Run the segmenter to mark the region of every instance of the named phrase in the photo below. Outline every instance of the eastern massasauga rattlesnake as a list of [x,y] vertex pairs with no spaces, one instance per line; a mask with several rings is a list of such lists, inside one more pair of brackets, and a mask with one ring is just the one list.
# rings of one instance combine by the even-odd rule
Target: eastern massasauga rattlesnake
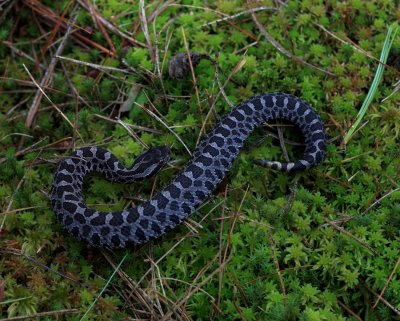
[[139,156],[131,167],[127,168],[111,153],[99,147],[89,147],[78,149],[69,157],[60,162],[54,176],[51,193],[52,206],[61,224],[76,237],[94,245],[111,248],[118,248],[140,244],[161,236],[178,225],[200,205],[215,189],[227,173],[249,134],[258,126],[273,119],[285,119],[295,124],[301,131],[305,139],[305,150],[303,159],[296,162],[285,163],[260,160],[254,162],[260,165],[269,166],[282,171],[290,172],[307,169],[322,162],[327,149],[327,138],[323,123],[312,107],[297,97],[282,93],[264,93],[240,103],[221,119],[217,125],[202,139],[189,162],[173,180],[155,196],[135,208],[113,212],[101,212],[88,208],[84,201],[82,190],[85,175],[92,171],[100,172],[109,180],[117,182],[131,183],[151,176],[157,173],[169,160],[169,150],[165,147],[152,148]]

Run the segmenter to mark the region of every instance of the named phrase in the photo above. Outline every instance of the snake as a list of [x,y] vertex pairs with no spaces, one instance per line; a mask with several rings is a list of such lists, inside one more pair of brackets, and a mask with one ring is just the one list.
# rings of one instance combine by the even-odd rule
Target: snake
[[139,245],[160,237],[180,224],[202,204],[212,194],[231,167],[246,139],[255,128],[271,120],[282,119],[289,121],[298,127],[304,137],[304,156],[295,162],[284,162],[265,160],[254,160],[256,164],[289,173],[310,168],[321,163],[327,151],[327,136],[323,122],[315,110],[306,102],[292,95],[283,93],[265,93],[250,98],[234,107],[201,139],[190,160],[178,174],[168,184],[152,197],[135,207],[116,211],[99,211],[88,207],[85,203],[82,190],[85,175],[91,172],[99,172],[107,179],[114,182],[131,183],[148,178],[159,172],[170,159],[169,149],[165,146],[151,148],[139,156],[130,167],[126,167],[111,152],[99,147],[85,147],[75,150],[72,155],[60,161],[54,175],[50,195],[52,207],[61,225],[76,238],[95,246],[112,249]]

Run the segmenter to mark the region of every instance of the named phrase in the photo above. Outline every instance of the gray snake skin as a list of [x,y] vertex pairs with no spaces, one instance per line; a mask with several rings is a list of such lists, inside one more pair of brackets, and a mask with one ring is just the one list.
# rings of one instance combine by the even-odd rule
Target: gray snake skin
[[265,93],[249,99],[237,105],[202,139],[188,164],[170,183],[151,199],[134,208],[113,212],[101,212],[88,208],[83,199],[82,190],[84,176],[91,171],[100,172],[112,181],[129,183],[154,175],[169,161],[169,150],[165,147],[152,148],[138,157],[131,168],[126,168],[112,153],[97,147],[88,147],[76,150],[72,156],[61,161],[54,175],[51,193],[52,206],[60,223],[74,236],[91,244],[109,248],[118,248],[141,244],[161,236],[178,225],[200,205],[211,194],[227,173],[249,134],[258,126],[272,119],[285,119],[295,124],[301,131],[305,139],[305,150],[303,159],[295,162],[283,163],[272,161],[257,160],[257,164],[288,172],[307,169],[322,162],[327,149],[327,138],[323,123],[318,115],[307,103],[292,95],[280,93]]

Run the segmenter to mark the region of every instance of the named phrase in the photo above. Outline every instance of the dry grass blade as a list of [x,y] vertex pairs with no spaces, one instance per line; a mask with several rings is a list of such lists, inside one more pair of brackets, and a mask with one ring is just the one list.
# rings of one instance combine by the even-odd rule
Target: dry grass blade
[[[47,86],[51,80],[58,60],[57,56],[61,55],[63,51],[66,44],[68,38],[71,32],[71,28],[69,26],[57,50],[55,55],[52,59],[50,64],[44,76],[41,81],[40,85],[41,86],[37,85],[38,89],[28,113],[26,120],[26,127],[30,128],[32,125],[37,113],[43,95],[45,95],[47,99],[51,102],[51,101],[43,91],[42,87]],[[73,24],[77,18],[77,14],[71,21]],[[23,67],[28,71],[25,66]],[[34,81],[32,77],[32,81]]]
[[[59,16],[49,8],[44,5],[36,0],[22,0],[23,4],[30,8],[37,13],[43,19],[45,23],[51,26],[56,23],[62,21],[61,27],[64,31],[73,26],[74,28],[84,32],[88,32],[87,31],[74,24],[71,25],[69,21]],[[82,34],[78,32],[75,32],[71,35],[83,43],[96,48],[109,55],[114,56],[112,52],[106,48],[86,37]]]
[[[41,87],[34,79],[25,65],[23,65],[25,69],[30,77],[32,81],[39,89],[39,90],[43,96],[45,96],[52,105],[62,116],[73,129],[74,129],[74,125],[71,122],[61,110],[54,104]],[[78,135],[81,137],[81,136],[77,130]],[[29,112],[28,115],[29,117]],[[33,121],[33,118],[32,119]]]
[[225,264],[224,264],[220,266],[212,272],[201,282],[196,286],[192,285],[190,292],[186,293],[186,295],[175,303],[168,312],[161,320],[164,321],[170,320],[171,315],[179,308],[183,305],[186,304],[187,300],[194,294],[204,285],[218,273],[219,273],[221,269],[225,269],[226,265],[231,261],[232,255],[231,253],[230,256],[226,259]]
[[120,124],[127,127],[138,130],[152,133],[159,134],[163,134],[163,132],[159,130],[142,126],[135,125],[124,122],[121,120],[117,120],[109,118],[99,114],[94,114],[94,116],[108,121],[116,124]]
[[[29,146],[21,150],[19,150],[15,152],[15,156],[18,157],[25,154],[29,152],[35,151],[35,147],[40,145],[41,143],[47,139],[49,138],[47,137],[45,137],[43,138]],[[7,159],[8,158],[0,158],[0,164],[4,163]],[[26,135],[22,135],[21,136],[26,137],[30,137],[32,136]]]
[[124,122],[120,120],[119,120],[116,122],[126,129],[129,134],[141,145],[146,149],[148,149],[148,145],[143,142],[138,135],[134,132],[130,126],[129,126]]
[[67,57],[56,55],[56,59],[57,58],[67,61],[83,65],[89,67],[99,70],[103,72],[110,71],[120,72],[122,73],[131,74],[131,71],[130,71],[123,69],[113,67],[90,63]]
[[211,300],[214,300],[214,297],[209,293],[200,287],[196,285],[194,285],[190,283],[183,280],[178,279],[170,277],[162,277],[164,278],[160,278],[159,281],[168,280],[170,280],[176,282],[182,283],[192,287],[195,287],[198,291],[203,293],[208,296]]
[[326,222],[340,232],[358,242],[359,243],[374,255],[379,256],[379,253],[372,248],[365,242],[355,236],[347,231],[343,228],[339,226],[335,223],[326,219],[325,220]]
[[[396,315],[400,316],[400,309],[394,306],[382,297],[381,296],[380,301],[383,303],[391,309]],[[379,294],[374,291],[368,287],[366,283],[362,280],[360,280],[360,281],[365,288],[371,293],[375,295],[375,296],[379,298]]]
[[[284,273],[301,269],[311,268],[315,265],[309,264],[305,265],[303,265],[290,268],[283,269],[279,271],[280,273]],[[246,282],[246,284],[253,284],[260,281],[268,278],[277,274],[279,272],[277,270],[277,272],[262,276],[256,278],[256,279]]]
[[206,23],[200,26],[201,27],[209,26],[217,23],[225,21],[234,19],[243,15],[260,11],[278,11],[278,9],[274,7],[264,6],[259,6],[261,7],[252,8],[248,10],[243,11],[236,14],[232,15],[219,19]]
[[25,174],[20,181],[15,189],[14,193],[13,193],[4,213],[4,216],[2,221],[0,225],[0,232],[1,232],[4,226],[7,215],[9,212],[14,201],[15,196],[16,194],[20,189],[25,179]]
[[170,0],[166,1],[160,1],[161,3],[157,8],[157,9],[152,12],[149,16],[148,19],[148,23],[153,22],[156,18],[158,16],[164,11],[168,9],[168,7],[175,3],[177,1],[175,0]]
[[213,107],[215,107],[215,102],[219,99],[220,95],[222,95],[229,106],[233,109],[234,105],[229,99],[225,91],[225,88],[228,84],[234,75],[238,73],[244,66],[246,63],[246,58],[242,56],[242,59],[237,63],[228,76],[226,80],[223,85],[221,83],[218,70],[219,70],[218,60],[215,61],[215,76],[218,85],[219,91],[215,98],[213,103]]
[[130,289],[129,294],[125,298],[126,302],[133,302],[137,305],[139,305],[141,309],[139,310],[136,308],[132,307],[136,312],[137,315],[150,317],[151,315],[152,320],[159,320],[165,315],[162,309],[153,299],[151,294],[146,291],[139,286],[139,282],[136,282],[129,277],[122,269],[117,269],[117,265],[107,253],[106,251],[102,250],[103,255],[114,269],[116,270],[120,278],[128,285]]
[[389,191],[386,193],[381,197],[371,204],[363,213],[363,214],[367,212],[372,208],[376,206],[377,204],[381,203],[382,200],[386,198],[392,194],[397,192],[400,191],[400,187],[394,189],[390,191]]
[[338,300],[337,299],[337,303],[351,315],[356,319],[359,321],[363,321],[362,318],[361,318],[345,304],[342,301]]
[[385,291],[393,277],[393,276],[397,269],[400,263],[400,257],[399,257],[390,275],[385,284],[374,305],[373,304],[373,308],[374,310],[382,298],[385,292]]
[[382,102],[384,102],[400,90],[400,81],[396,82],[393,86],[395,87],[392,92],[393,93],[391,93],[386,97],[383,99],[382,98]]
[[60,310],[50,311],[45,312],[35,313],[30,315],[22,316],[8,317],[10,318],[1,319],[0,321],[13,321],[30,319],[34,319],[48,316],[52,316],[58,318],[57,316],[60,316],[68,314],[76,314],[80,311],[77,309],[64,309]]
[[218,68],[219,70],[218,61],[216,60],[214,61],[215,71],[215,78],[216,78],[219,89],[219,91],[214,99],[204,120],[202,123],[202,126],[199,132],[199,135],[196,142],[196,146],[198,145],[203,134],[205,130],[206,125],[211,115],[215,110],[215,105],[221,95],[224,97],[226,102],[232,107],[234,107],[232,103],[231,103],[224,90],[224,89],[227,85],[232,77],[238,72],[242,69],[246,62],[245,58],[242,58],[236,65],[228,76],[224,84],[222,85],[219,78]]
[[[353,41],[349,38],[347,36],[345,40],[341,38],[333,32],[327,29],[327,28],[320,24],[316,22],[311,20],[311,23],[315,25],[325,32],[327,34],[333,38],[337,40],[343,44],[347,45],[360,52],[364,54],[370,58],[383,65],[387,68],[390,69],[396,73],[400,75],[400,71],[393,67],[388,65],[384,62],[359,46]],[[288,3],[285,2],[281,0],[277,0],[278,3],[283,6],[288,6]],[[302,14],[301,13],[295,10],[293,11],[298,15]]]
[[33,209],[48,208],[48,206],[40,205],[36,206],[33,206],[21,208],[16,209],[3,212],[0,212],[0,216],[2,216],[8,214],[21,212],[26,211]]
[[311,64],[306,62],[293,54],[286,49],[270,35],[259,21],[256,16],[252,11],[251,15],[259,30],[268,41],[280,52],[294,61],[308,67],[323,73],[330,76],[334,76],[334,74]]
[[186,150],[189,154],[191,157],[192,155],[192,153],[183,141],[179,136],[179,135],[174,132],[163,120],[154,113],[148,109],[143,107],[143,106],[135,102],[135,104],[141,108],[146,112],[152,117],[162,124],[164,127],[174,135]]
[[4,251],[4,253],[9,253],[13,255],[19,256],[24,258],[47,271],[52,273],[64,279],[66,279],[75,283],[80,284],[79,280],[73,278],[50,267],[42,263],[37,259],[18,250],[13,249],[8,251]]
[[[368,201],[364,207],[365,211],[361,214],[364,214],[374,207],[378,204],[380,204],[382,200],[386,198],[392,194],[400,190],[399,183],[398,179],[400,175],[400,163],[398,163],[395,170],[394,175],[389,176],[384,183],[380,185],[377,190],[374,194]],[[400,160],[400,152],[396,152],[389,163]],[[384,192],[384,190],[390,190],[386,192],[378,199],[376,198]]]
[[345,40],[342,39],[334,33],[330,31],[323,26],[317,23],[315,23],[315,25],[322,29],[322,30],[335,39],[339,41],[343,44],[347,45],[351,47],[357,51],[365,55],[379,63],[389,69],[400,75],[400,72],[395,68],[389,65],[388,65],[384,62],[359,46],[350,39],[348,38]]
[[[193,235],[192,230],[189,231],[189,232],[185,234],[182,238],[175,242],[173,246],[156,261],[155,264],[158,264],[168,256],[175,248],[179,246],[184,240]],[[210,214],[220,206],[224,202],[222,201],[217,204],[205,215],[201,218],[200,222],[197,223],[201,224],[204,220],[206,220]],[[142,283],[145,278],[150,272],[151,271],[150,269],[145,272],[137,283],[139,284]],[[208,203],[206,203],[202,205],[206,205]]]
[[100,30],[109,46],[110,47],[113,54],[113,55],[117,55],[117,52],[113,43],[107,32],[104,27],[103,22],[105,20],[101,20],[98,13],[93,5],[90,4],[90,2],[88,2],[89,7],[91,15],[92,15],[94,22]]
[[0,13],[2,10],[2,14],[0,16],[0,25],[1,25],[14,5],[15,0],[4,0],[0,1]]
[[147,23],[145,8],[144,4],[144,0],[140,0],[139,3],[139,10],[141,25],[142,30],[146,40],[149,53],[150,57],[153,62],[155,62],[155,58],[152,43],[151,38],[149,34],[148,25],[148,21]]
[[[16,55],[24,57],[30,61],[36,63],[37,61],[32,57],[26,53],[14,46],[12,42],[5,40],[2,43],[10,48]],[[46,70],[47,68],[46,66],[41,63],[38,64],[38,65],[42,70]]]
[[[59,19],[56,20],[56,23],[43,48],[40,53],[40,55],[36,62],[34,69],[34,71],[36,71],[44,57],[55,37],[60,30],[62,25],[63,20],[64,20],[70,6],[73,2],[73,0],[70,0],[65,7]],[[73,11],[73,12],[76,11],[76,6]],[[69,32],[68,28],[66,32]]]
[[[97,17],[101,23],[102,24],[108,29],[118,35],[122,38],[130,42],[131,43],[138,45],[141,47],[145,47],[145,44],[142,43],[133,38],[124,31],[122,31],[117,27],[101,15],[97,13]],[[90,4],[85,0],[78,0],[78,3],[84,8],[90,12]]]
[[184,30],[183,26],[182,28],[181,26],[181,32],[186,50],[192,77],[193,84],[195,91],[196,96],[199,107],[200,115],[202,115],[202,111],[200,97],[195,74],[191,58],[191,54],[190,53],[189,48]]
[[286,303],[287,297],[285,285],[283,280],[282,273],[280,268],[279,261],[276,255],[275,246],[275,242],[271,233],[268,233],[268,239],[270,246],[277,275],[278,275],[279,281],[282,289],[283,297],[283,301],[285,305]]

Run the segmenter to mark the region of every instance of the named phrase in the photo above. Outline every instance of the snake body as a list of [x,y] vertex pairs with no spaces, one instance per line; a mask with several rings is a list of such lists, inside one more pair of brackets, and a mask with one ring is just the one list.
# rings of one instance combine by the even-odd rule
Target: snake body
[[106,150],[96,147],[88,147],[76,150],[72,156],[61,161],[54,175],[51,193],[52,206],[60,223],[74,236],[91,244],[104,247],[115,248],[141,244],[161,236],[178,225],[200,205],[211,194],[228,171],[248,136],[254,128],[272,119],[285,119],[295,124],[301,131],[305,139],[304,157],[300,161],[284,163],[271,161],[256,161],[260,164],[288,172],[307,169],[322,162],[327,149],[327,140],[323,122],[311,106],[295,96],[281,93],[265,93],[246,100],[235,107],[202,139],[188,164],[170,183],[151,199],[134,208],[112,212],[102,212],[91,209],[85,204],[82,193],[83,178],[88,172],[95,171],[102,173],[110,180],[121,182],[131,182],[151,176],[159,170],[170,158],[166,147],[154,148],[141,155],[130,168],[126,168],[116,157]]

